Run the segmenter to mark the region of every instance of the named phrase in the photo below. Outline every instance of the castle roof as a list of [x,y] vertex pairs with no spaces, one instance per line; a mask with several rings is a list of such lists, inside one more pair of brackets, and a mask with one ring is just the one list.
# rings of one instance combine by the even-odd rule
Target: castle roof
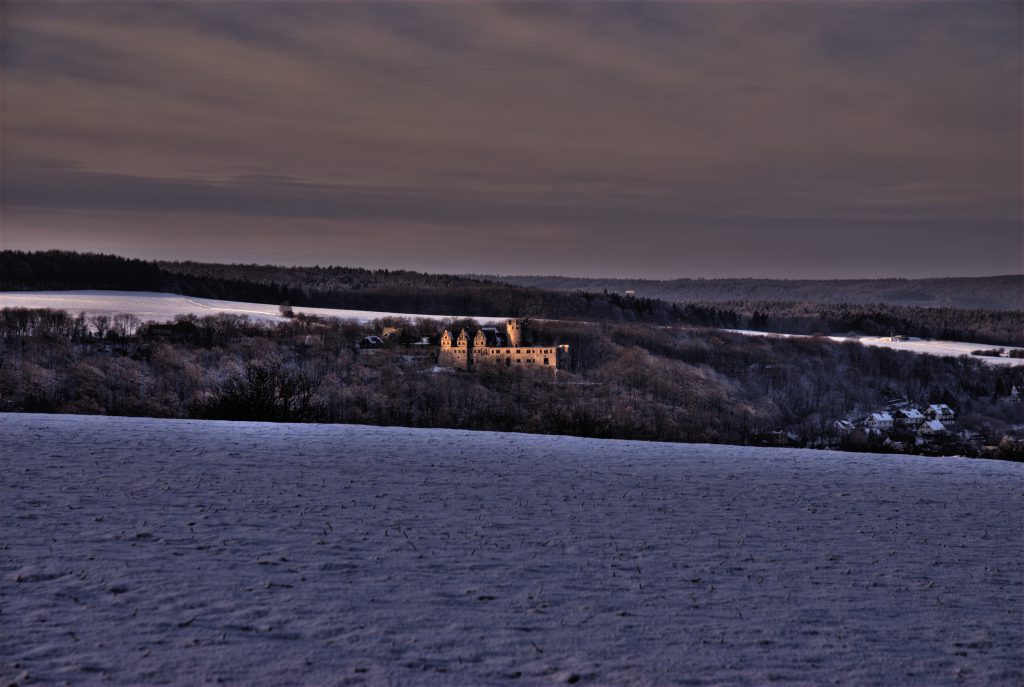
[[504,339],[497,328],[493,327],[484,327],[479,330],[479,334],[483,334],[486,340],[486,346],[496,347],[504,345]]

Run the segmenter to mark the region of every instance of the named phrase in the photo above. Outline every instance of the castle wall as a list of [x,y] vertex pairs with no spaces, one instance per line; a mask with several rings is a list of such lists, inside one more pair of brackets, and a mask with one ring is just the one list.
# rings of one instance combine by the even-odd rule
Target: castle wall
[[476,367],[515,366],[555,370],[568,364],[568,345],[544,346],[522,346],[522,329],[520,323],[510,319],[506,324],[508,344],[500,346],[480,345],[486,339],[479,330],[472,341],[464,329],[454,342],[450,332],[446,331],[442,334],[441,346],[438,356],[438,365],[466,370]]
[[452,367],[465,370],[470,369],[470,356],[468,347],[441,347],[438,358],[438,365],[442,367]]
[[564,356],[560,355],[560,346],[541,346],[529,347],[519,346],[517,347],[486,347],[473,349],[473,365],[531,366],[546,369],[558,369],[560,358],[564,361]]

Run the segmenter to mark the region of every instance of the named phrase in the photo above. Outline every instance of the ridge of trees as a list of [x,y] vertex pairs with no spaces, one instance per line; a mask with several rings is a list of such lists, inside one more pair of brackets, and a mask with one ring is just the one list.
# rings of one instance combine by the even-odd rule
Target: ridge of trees
[[[536,343],[569,343],[572,365],[558,372],[510,368],[479,374],[434,368],[435,347],[414,345],[423,336],[435,338],[442,328],[473,322],[393,318],[370,323],[299,316],[272,325],[234,315],[184,316],[170,324],[144,324],[130,316],[76,316],[56,310],[0,309],[0,411],[55,412],[307,422],[335,422],[565,434],[606,438],[754,444],[767,432],[792,432],[805,440],[822,434],[835,419],[862,416],[895,399],[948,403],[957,409],[960,427],[983,433],[994,444],[1020,420],[1020,405],[1004,402],[1011,387],[1024,388],[1024,368],[987,365],[977,359],[928,356],[815,338],[747,337],[717,330],[636,323],[595,323],[544,320],[533,323]],[[385,326],[401,329],[394,347],[362,352],[354,344]],[[964,453],[964,448],[951,443],[947,452]]]
[[555,276],[506,276],[470,275],[478,278],[536,288],[619,292],[634,291],[641,296],[677,302],[710,302],[763,301],[838,303],[865,305],[880,304],[925,307],[941,307],[1004,310],[1024,310],[1024,275],[904,279],[896,278],[850,279],[781,279],[735,278],[699,279],[687,278],[661,280],[569,277]]

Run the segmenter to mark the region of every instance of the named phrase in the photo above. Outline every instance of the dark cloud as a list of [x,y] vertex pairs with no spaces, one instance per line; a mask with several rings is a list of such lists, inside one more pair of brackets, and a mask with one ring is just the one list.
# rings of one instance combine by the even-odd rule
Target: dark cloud
[[[295,259],[447,270],[521,272],[534,263],[547,272],[662,275],[977,274],[1021,270],[1021,6],[1016,2],[642,3],[339,3],[5,3],[4,8],[2,197],[5,245],[38,247],[43,239],[78,249],[107,244],[127,226],[147,225],[148,243],[130,234],[133,251],[230,259],[231,243],[175,228],[176,219],[191,226],[218,227],[253,260],[272,261],[285,249]],[[556,250],[550,260],[529,251]]]

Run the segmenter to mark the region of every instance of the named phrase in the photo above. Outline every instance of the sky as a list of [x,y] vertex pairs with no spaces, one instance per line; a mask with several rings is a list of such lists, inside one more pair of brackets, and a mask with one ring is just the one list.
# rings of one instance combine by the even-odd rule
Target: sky
[[429,272],[637,277],[778,277],[782,278],[972,276],[1024,272],[1022,174],[1022,3],[1017,1],[615,2],[52,2],[3,2],[0,98],[0,247],[25,250],[57,248],[149,258],[414,269]]

